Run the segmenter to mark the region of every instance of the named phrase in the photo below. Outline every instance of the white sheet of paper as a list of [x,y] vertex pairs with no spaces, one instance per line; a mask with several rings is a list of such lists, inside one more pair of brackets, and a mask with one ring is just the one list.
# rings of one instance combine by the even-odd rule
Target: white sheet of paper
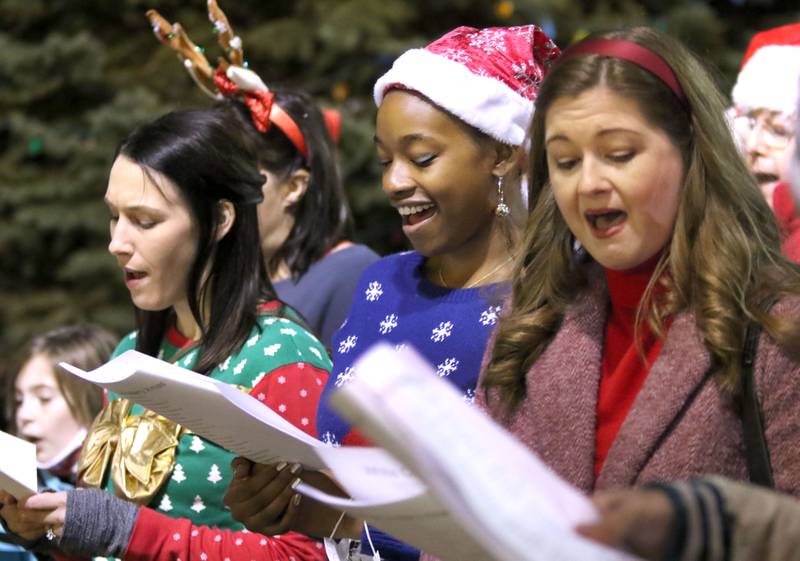
[[[295,490],[301,494],[348,513],[357,518],[367,520],[371,526],[378,527],[396,537],[443,559],[454,559],[476,561],[489,561],[493,558],[482,551],[482,546],[467,534],[442,504],[423,487],[419,492],[408,497],[391,499],[383,498],[349,499],[328,494],[302,482]],[[364,473],[362,469],[355,470]]]
[[426,492],[426,487],[409,470],[383,449],[367,447],[336,447],[324,446],[317,449],[316,452],[328,468],[335,473],[338,483],[353,499],[381,503],[412,498]]
[[492,559],[487,555],[475,555],[482,547],[473,539],[464,533],[460,526],[438,500],[428,492],[425,486],[399,462],[383,449],[363,447],[326,447],[319,448],[317,452],[337,479],[340,485],[353,498],[343,498],[328,494],[306,484],[300,484],[296,490],[302,494],[362,519],[402,540],[411,541],[429,553],[441,556],[446,553],[460,559],[485,560]]
[[38,487],[36,448],[34,444],[0,430],[0,489],[8,492],[18,500],[37,493]]
[[323,444],[297,428],[253,397],[229,385],[139,352],[129,350],[100,367],[88,372],[65,363],[59,365],[70,373],[103,387],[167,418],[225,448],[259,463],[270,463],[280,460],[299,462],[311,469],[320,469],[324,466],[314,449]]
[[[586,559],[613,561],[631,558],[620,552],[600,546],[581,537],[572,530],[576,523],[595,520],[596,514],[588,498],[559,477],[516,439],[482,412],[467,403],[451,385],[437,376],[432,368],[420,355],[409,349],[398,351],[387,345],[377,345],[356,361],[354,378],[332,397],[332,404],[376,442],[384,446],[414,473],[462,526],[466,534],[472,536],[496,559],[503,561],[574,561]],[[446,554],[444,559],[457,559]]]

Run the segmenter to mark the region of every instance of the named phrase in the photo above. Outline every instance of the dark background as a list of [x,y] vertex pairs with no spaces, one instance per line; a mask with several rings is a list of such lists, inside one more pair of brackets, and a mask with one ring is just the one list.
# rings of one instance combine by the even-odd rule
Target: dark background
[[[102,198],[115,145],[134,125],[174,108],[205,106],[212,102],[196,88],[171,51],[157,43],[143,14],[147,8],[157,8],[168,21],[180,21],[194,41],[205,48],[211,62],[221,53],[206,15],[205,0],[0,0],[0,369],[20,342],[57,324],[85,320],[99,322],[122,334],[132,326],[131,304],[114,261],[107,253],[107,214]],[[338,108],[344,116],[341,161],[350,200],[357,216],[358,239],[385,253],[404,248],[397,215],[389,210],[380,189],[378,168],[372,144],[374,109],[371,96],[373,82],[404,49],[423,45],[457,25],[491,26],[539,23],[563,46],[593,30],[638,24],[652,25],[685,40],[715,70],[723,91],[730,92],[742,53],[754,31],[800,20],[797,0],[720,1],[704,2],[533,0],[501,1],[439,0],[219,0],[242,40],[249,65],[268,83],[302,88],[316,96],[322,105]]]

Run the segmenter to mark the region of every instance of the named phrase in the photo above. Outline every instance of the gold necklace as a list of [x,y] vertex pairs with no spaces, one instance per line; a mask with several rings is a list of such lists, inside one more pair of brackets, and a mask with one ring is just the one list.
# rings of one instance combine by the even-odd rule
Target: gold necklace
[[[489,277],[493,274],[512,261],[512,257],[508,257],[507,259],[476,280],[475,280],[460,288],[465,289],[472,288],[479,284],[482,281]],[[442,285],[446,288],[451,288],[446,282],[443,276],[442,267],[438,267],[438,273],[439,279]]]

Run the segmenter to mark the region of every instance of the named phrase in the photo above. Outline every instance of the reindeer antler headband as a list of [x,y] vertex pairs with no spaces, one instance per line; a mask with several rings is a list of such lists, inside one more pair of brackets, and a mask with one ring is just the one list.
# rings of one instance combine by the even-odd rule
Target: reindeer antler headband
[[[226,16],[214,0],[208,0],[208,15],[227,58],[220,57],[216,69],[211,66],[200,48],[191,41],[179,23],[170,24],[154,8],[146,12],[154,33],[160,42],[175,51],[192,78],[203,91],[212,98],[239,97],[249,108],[255,127],[264,134],[273,124],[281,130],[308,162],[308,149],[303,135],[297,124],[274,100],[274,96],[256,73],[246,68],[240,37],[234,34]],[[330,128],[331,117],[324,115]],[[335,131],[331,130],[331,135],[336,138]]]

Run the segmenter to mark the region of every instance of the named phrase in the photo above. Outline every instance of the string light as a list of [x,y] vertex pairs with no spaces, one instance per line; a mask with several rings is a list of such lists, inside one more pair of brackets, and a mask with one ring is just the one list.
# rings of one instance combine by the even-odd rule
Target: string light
[[504,0],[497,3],[494,10],[496,16],[500,19],[507,19],[513,16],[515,10],[515,6],[513,2],[509,0]]

